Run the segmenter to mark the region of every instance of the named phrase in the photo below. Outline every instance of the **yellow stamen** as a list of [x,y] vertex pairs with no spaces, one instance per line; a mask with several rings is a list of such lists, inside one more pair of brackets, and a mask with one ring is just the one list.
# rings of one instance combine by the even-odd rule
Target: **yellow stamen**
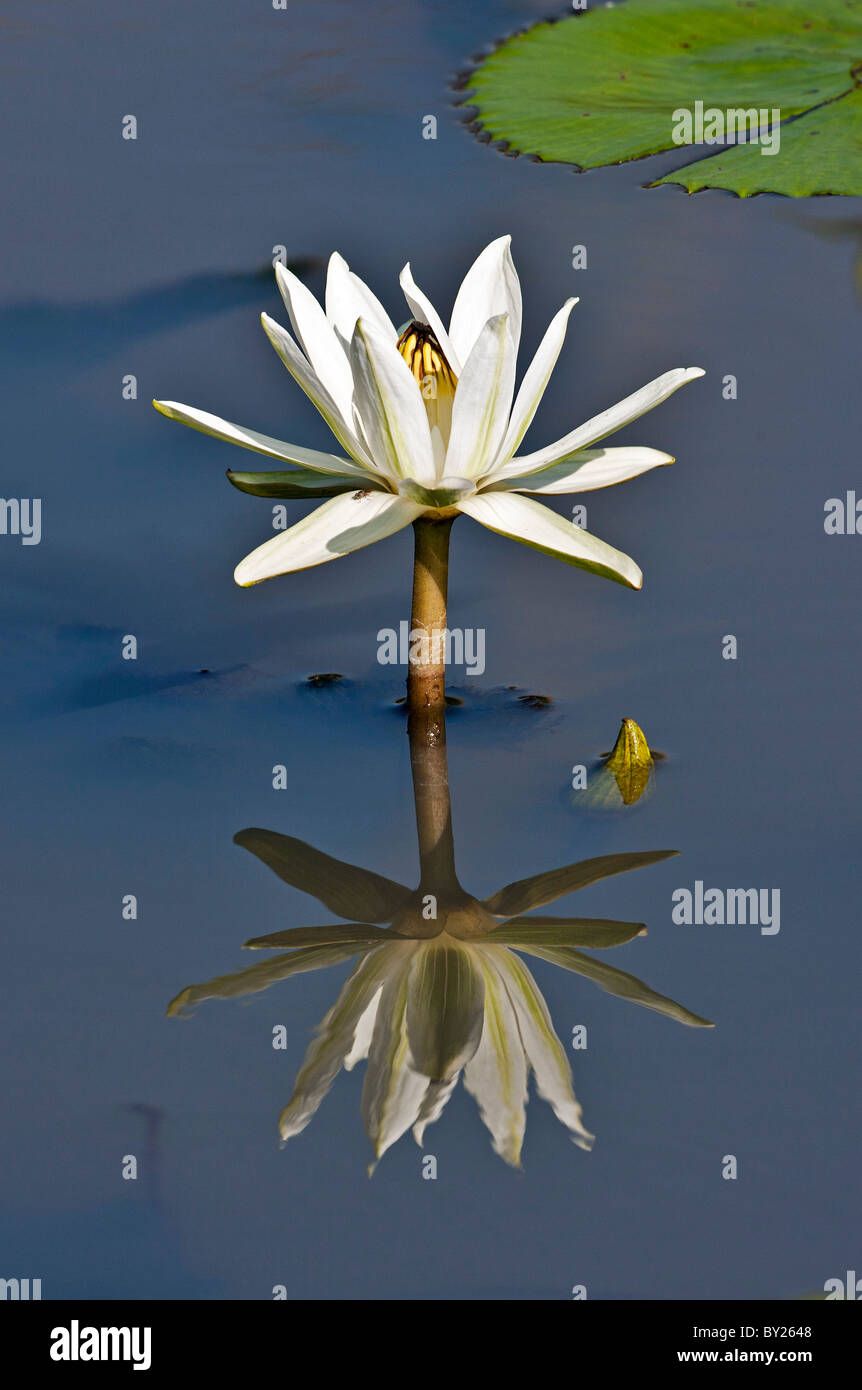
[[444,447],[448,442],[451,425],[452,409],[457,379],[432,329],[428,326],[413,320],[401,334],[397,342],[397,347],[420,388],[431,428],[439,429]]

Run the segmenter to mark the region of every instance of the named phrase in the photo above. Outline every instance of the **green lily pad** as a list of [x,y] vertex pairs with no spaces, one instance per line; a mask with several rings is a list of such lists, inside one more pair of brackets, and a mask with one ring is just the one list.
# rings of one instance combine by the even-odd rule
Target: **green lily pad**
[[[801,197],[824,193],[862,195],[862,7],[858,0],[724,0],[624,0],[621,4],[597,6],[555,23],[542,23],[501,43],[464,82],[480,128],[509,150],[588,169],[677,149],[681,155],[696,147],[674,141],[684,133],[678,113],[702,104],[705,125],[691,137],[723,134],[728,112],[763,112],[761,131],[780,112],[773,136],[751,140],[753,120],[748,121],[750,143],[707,147],[709,155],[655,181],[681,184],[691,192],[707,187],[727,189],[743,196],[766,191]],[[723,112],[724,123],[710,130],[709,110]]]
[[763,159],[757,146],[740,145],[710,158],[699,160],[683,169],[665,176],[652,185],[675,183],[693,192],[708,188],[727,189],[745,197],[765,191],[794,197],[826,194],[855,196],[862,193],[862,89],[856,89],[839,100],[807,113],[782,129],[780,154],[775,158]]

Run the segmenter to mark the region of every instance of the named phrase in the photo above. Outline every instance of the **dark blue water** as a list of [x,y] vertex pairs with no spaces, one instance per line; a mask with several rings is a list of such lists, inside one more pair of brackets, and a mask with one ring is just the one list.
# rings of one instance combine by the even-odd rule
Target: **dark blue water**
[[[586,175],[500,156],[470,139],[451,106],[450,78],[479,46],[535,16],[528,4],[295,3],[285,12],[223,0],[127,9],[93,1],[69,9],[8,4],[1,280],[5,393],[3,495],[43,499],[42,543],[3,536],[4,1034],[0,1276],[42,1277],[44,1297],[268,1299],[279,1283],[295,1298],[567,1298],[578,1283],[594,1298],[793,1298],[859,1265],[856,1027],[860,965],[858,841],[859,538],[824,535],[824,501],[860,485],[854,237],[822,235],[861,215],[854,199],[804,203],[642,189],[673,157]],[[717,1024],[689,1030],[537,960],[532,967],[564,1044],[585,1023],[590,1046],[569,1056],[594,1151],[576,1149],[543,1100],[530,1099],[523,1173],[493,1154],[472,1100],[459,1089],[420,1150],[405,1136],[369,1178],[359,1107],[362,1067],[339,1078],[307,1131],[280,1150],[275,1127],[312,1033],[350,967],[301,976],[245,1000],[204,1004],[190,1020],[165,1019],[167,1002],[187,985],[248,966],[247,937],[332,919],[231,842],[241,828],[261,825],[413,886],[418,875],[400,671],[376,663],[376,631],[409,615],[410,532],[328,566],[241,592],[232,566],[270,533],[269,504],[231,490],[222,473],[255,461],[156,416],[151,396],[181,400],[314,448],[330,448],[326,428],[279,365],[257,323],[260,310],[284,318],[269,267],[275,245],[314,265],[338,248],[402,321],[396,273],[409,257],[422,286],[446,304],[478,249],[509,231],[525,297],[525,353],[566,296],[580,294],[565,350],[528,442],[535,449],[673,365],[701,364],[709,373],[619,438],[673,452],[677,465],[587,499],[590,530],[636,557],[647,579],[639,595],[560,565],[460,518],[453,532],[449,620],[488,632],[486,674],[452,680],[466,703],[450,719],[448,751],[461,882],[480,897],[517,878],[598,853],[677,848],[682,857],[592,886],[558,910],[646,921],[650,932],[607,958]],[[572,768],[610,747],[625,714],[664,752],[653,797],[615,815],[578,812],[567,795]],[[670,894],[695,884],[781,889],[781,930],[673,924]],[[309,689],[307,675],[343,672],[345,683]],[[138,637],[138,661],[121,660],[123,635]],[[122,920],[123,895],[138,895],[138,920]],[[138,116],[138,141],[120,138],[125,114]],[[139,1157],[139,1181],[122,1180],[126,1154]],[[588,270],[571,269],[573,245],[588,247]],[[427,113],[439,118],[437,142],[420,138]],[[738,377],[738,400],[722,399],[724,374]],[[738,637],[738,660],[722,660],[724,635]],[[437,1157],[437,1181],[422,1180],[424,1153]],[[544,710],[517,701],[524,692],[553,698]],[[272,790],[273,765],[287,766],[287,789]],[[721,1178],[725,1155],[737,1157],[737,1180]],[[270,1045],[277,1024],[287,1027],[287,1050]],[[130,372],[139,398],[121,398]]]

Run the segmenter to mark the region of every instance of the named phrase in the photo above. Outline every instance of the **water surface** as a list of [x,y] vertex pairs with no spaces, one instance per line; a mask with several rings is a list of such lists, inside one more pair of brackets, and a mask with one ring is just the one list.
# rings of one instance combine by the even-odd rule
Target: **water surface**
[[[7,386],[5,495],[43,498],[42,544],[3,538],[6,971],[1,1226],[6,1275],[42,1277],[45,1297],[266,1299],[282,1283],[292,1298],[561,1299],[582,1283],[593,1298],[791,1298],[858,1264],[858,1166],[853,1128],[858,983],[858,539],[824,536],[823,502],[857,485],[859,307],[853,296],[855,241],[821,232],[859,214],[854,201],[805,203],[642,189],[674,156],[587,175],[496,155],[461,129],[447,83],[480,45],[535,16],[529,5],[295,4],[283,13],[216,0],[126,12],[93,0],[73,10],[8,5],[10,110],[0,278]],[[400,673],[376,663],[376,632],[408,616],[410,532],[335,564],[241,592],[231,570],[269,531],[268,503],[235,493],[222,476],[238,460],[229,447],[169,425],[148,407],[151,396],[180,399],[311,447],[329,448],[326,429],[275,359],[256,318],[282,309],[268,268],[275,246],[314,264],[338,248],[402,320],[396,273],[409,257],[422,285],[444,302],[481,245],[509,231],[525,295],[525,353],[566,296],[579,294],[566,349],[528,443],[537,448],[671,366],[701,364],[709,373],[619,438],[670,450],[677,465],[587,499],[590,529],[636,557],[647,579],[639,595],[557,564],[460,519],[452,535],[451,621],[488,632],[485,675],[455,677],[448,750],[459,877],[477,897],[543,869],[602,854],[677,849],[681,857],[589,887],[559,910],[647,922],[649,934],[613,951],[613,962],[717,1024],[689,1030],[537,960],[533,968],[562,1042],[586,1024],[589,1048],[569,1054],[593,1152],[575,1147],[543,1101],[530,1100],[522,1173],[495,1156],[472,1101],[459,1090],[419,1149],[407,1135],[367,1178],[369,1151],[359,1112],[362,1067],[339,1078],[308,1130],[280,1150],[275,1127],[310,1039],[351,966],[302,976],[242,1001],[207,1003],[189,1021],[164,1017],[182,987],[248,966],[243,940],[319,920],[320,905],[279,881],[231,842],[241,828],[261,825],[413,886],[417,855]],[[652,797],[617,815],[585,815],[570,804],[571,769],[610,747],[626,715],[665,753]],[[671,893],[700,879],[709,886],[781,888],[781,931],[673,924]],[[346,681],[310,689],[312,672],[343,672]],[[139,116],[137,143],[119,137],[125,112]],[[138,636],[138,662],[120,660],[123,635]],[[137,1184],[120,1177],[128,1153],[142,1161]],[[122,920],[121,898],[138,895],[138,920]],[[437,142],[420,138],[426,113],[439,118]],[[588,246],[588,270],[571,269],[573,245]],[[125,374],[138,376],[138,401],[121,399]],[[438,1180],[422,1180],[424,1153],[437,1156]],[[724,374],[738,377],[738,400],[722,400]],[[721,659],[727,633],[738,637],[739,660]],[[287,789],[272,790],[273,765],[287,766]],[[726,1154],[738,1158],[738,1180],[721,1179]],[[543,710],[517,700],[529,692],[552,697]]]

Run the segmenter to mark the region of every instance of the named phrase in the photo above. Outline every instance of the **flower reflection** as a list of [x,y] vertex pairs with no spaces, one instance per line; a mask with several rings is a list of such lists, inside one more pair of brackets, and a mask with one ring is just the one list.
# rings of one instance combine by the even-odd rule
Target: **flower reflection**
[[421,875],[416,890],[329,856],[298,839],[258,828],[241,831],[234,839],[289,884],[317,898],[342,924],[289,929],[245,942],[249,948],[283,950],[263,964],[184,989],[168,1008],[174,1016],[207,999],[240,997],[297,974],[359,958],[336,1001],[319,1026],[278,1125],[283,1141],[304,1130],[341,1071],[367,1060],[361,1103],[363,1121],[376,1159],[410,1129],[420,1145],[428,1125],[438,1119],[460,1078],[476,1102],[497,1153],[509,1164],[520,1167],[530,1077],[578,1146],[588,1149],[593,1141],[574,1093],[570,1065],[540,991],[521,954],[534,956],[590,979],[606,991],[694,1027],[712,1024],[622,971],[585,952],[620,945],[646,933],[642,922],[535,915],[536,910],[601,879],[662,861],[676,851],[622,853],[584,860],[511,883],[481,902],[461,888],[455,870],[443,716],[414,711],[409,728]]

